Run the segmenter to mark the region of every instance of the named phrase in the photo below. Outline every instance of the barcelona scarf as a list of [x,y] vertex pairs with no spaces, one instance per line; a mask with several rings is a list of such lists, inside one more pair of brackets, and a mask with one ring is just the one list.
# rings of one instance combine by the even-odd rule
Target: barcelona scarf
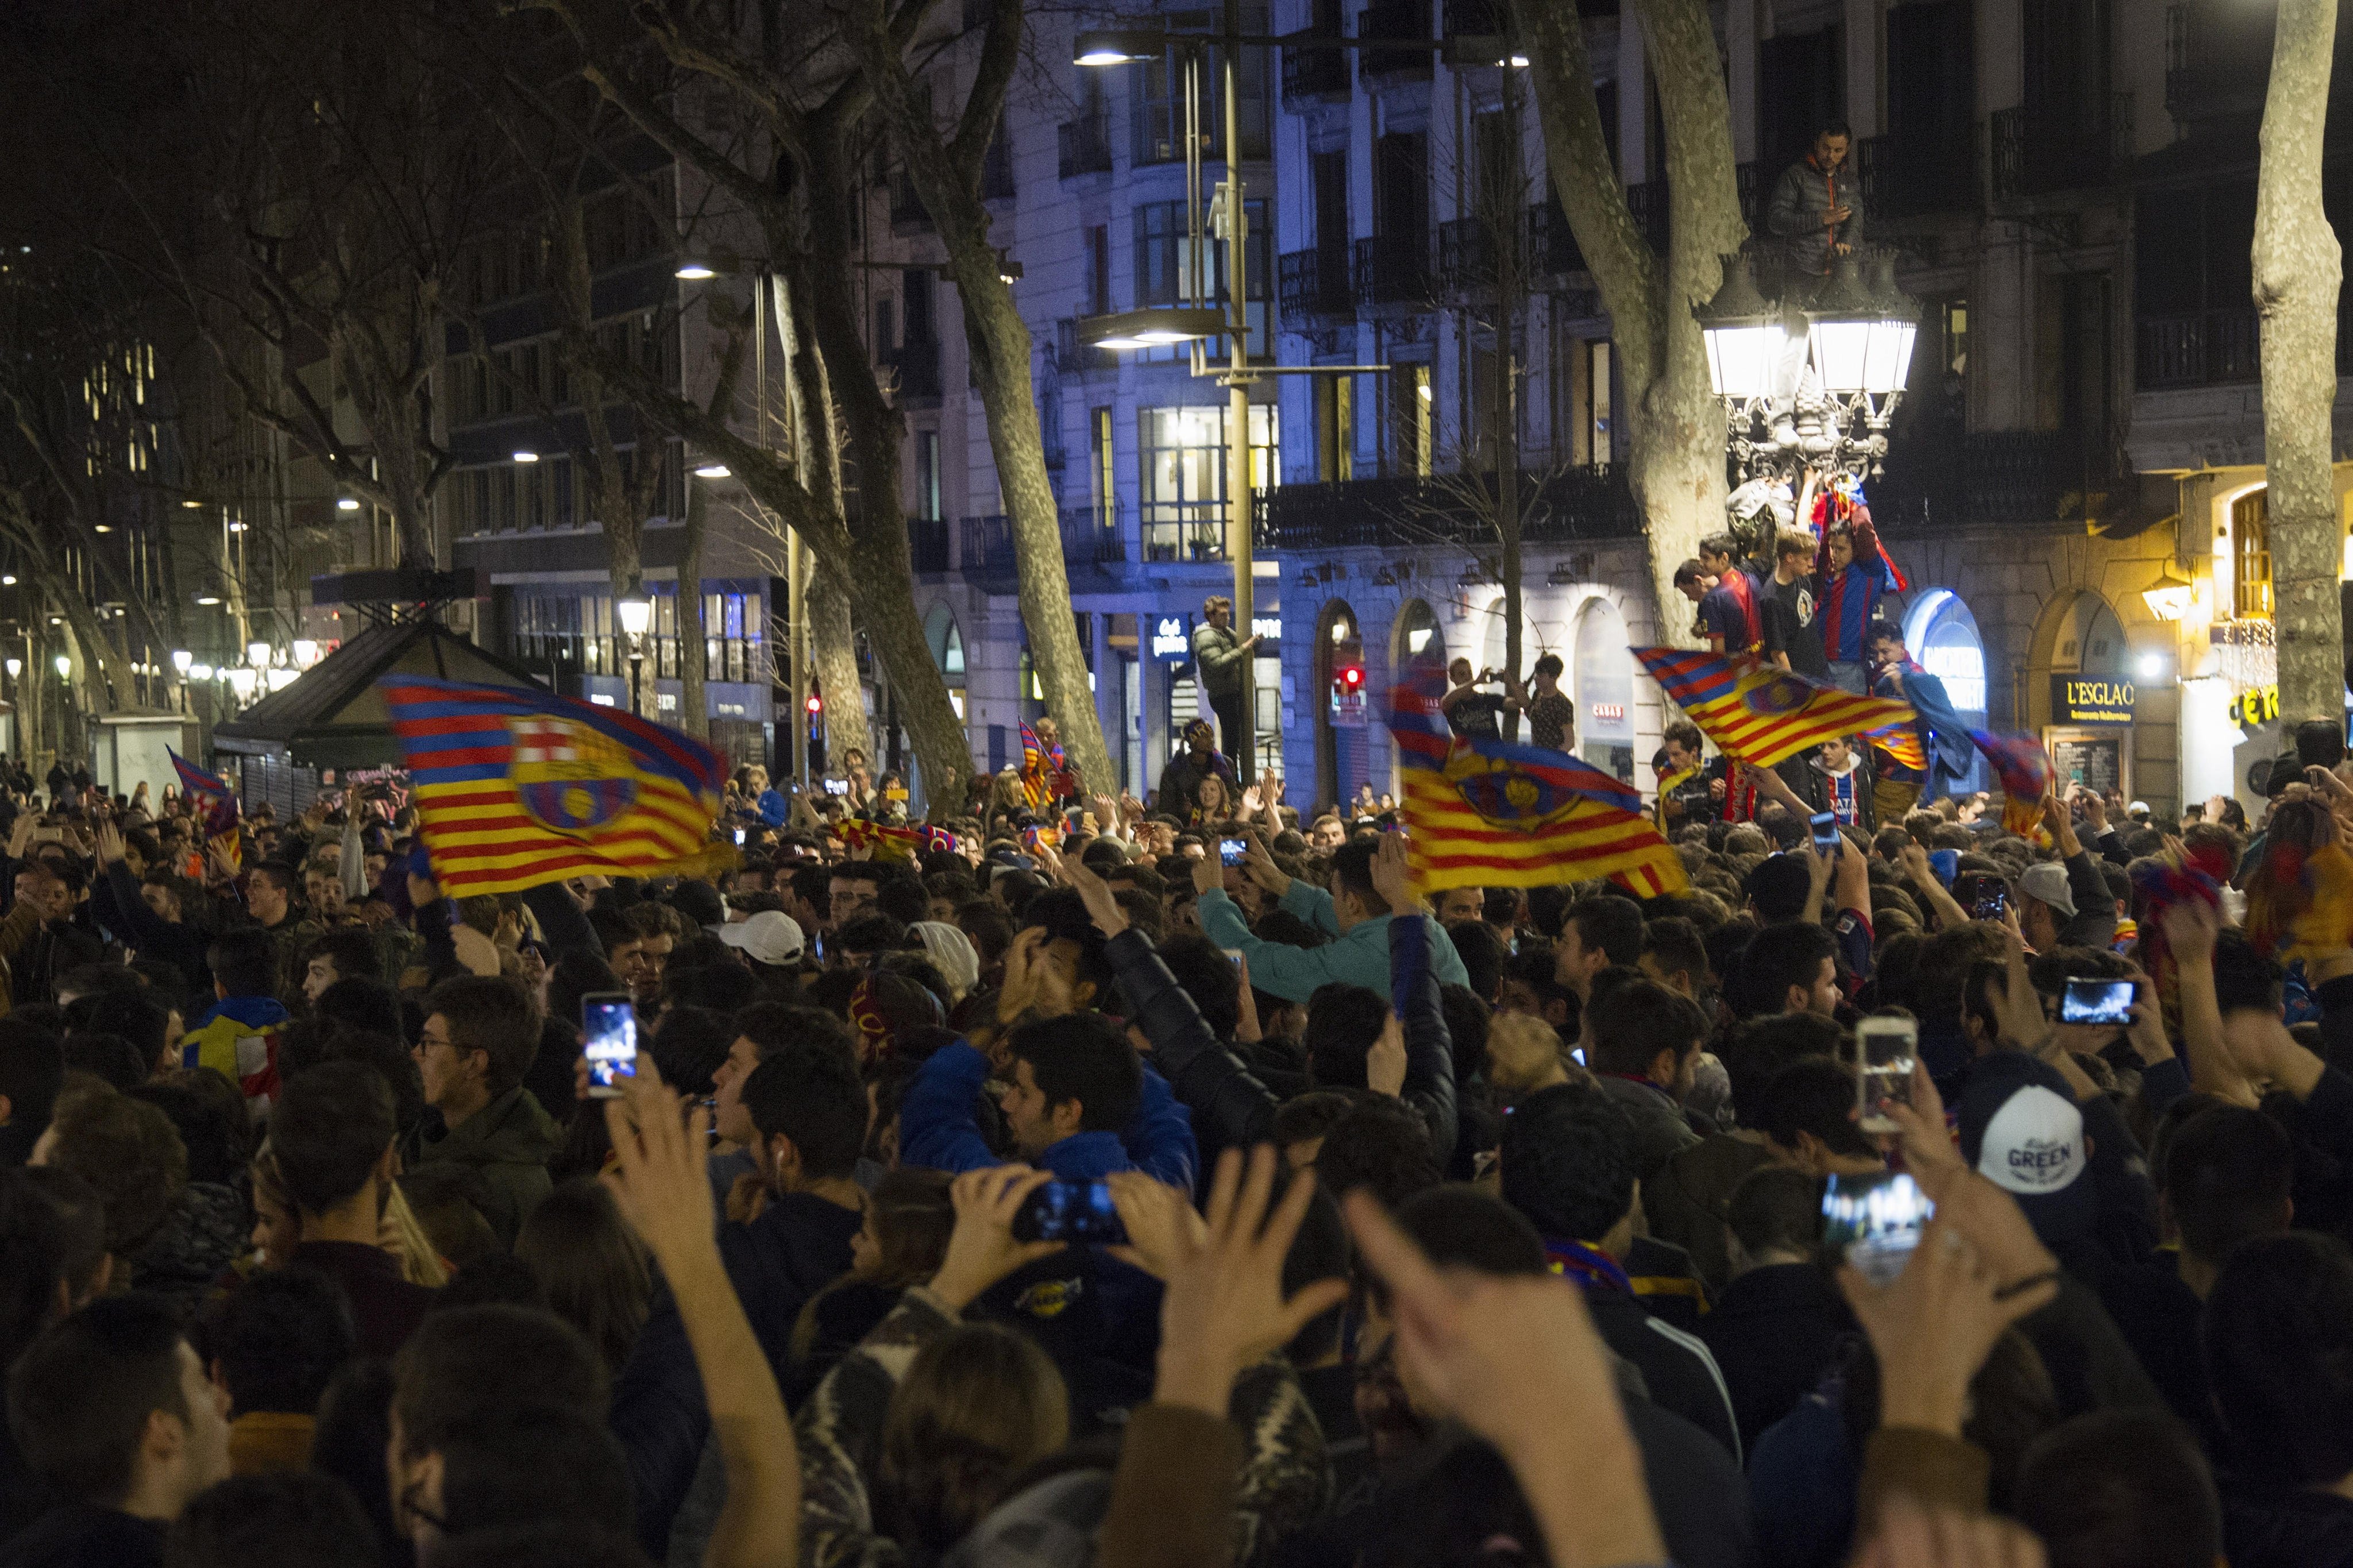
[[1685,714],[1731,759],[1767,767],[1831,739],[1915,721],[1911,706],[1886,699],[1860,696],[1746,656],[1725,656],[1662,647],[1636,647],[1630,649]]
[[694,740],[634,715],[523,689],[395,673],[380,679],[413,785],[413,798],[436,881],[453,897],[513,891],[581,874],[636,877],[710,866],[733,853],[713,848],[709,838],[729,767],[724,758]]
[[1409,864],[1418,888],[1426,891],[1469,886],[1536,886],[1609,878],[1644,898],[1681,892],[1689,887],[1683,862],[1643,813],[1641,794],[1619,779],[1562,752],[1493,741],[1452,737],[1438,707],[1439,683],[1433,674],[1393,688],[1391,726],[1403,766]]
[[2030,735],[2002,735],[1982,731],[1969,731],[1972,741],[1992,764],[2005,794],[2002,826],[2009,832],[2031,837],[2042,816],[2042,803],[2050,789],[2052,770],[2047,754],[2040,742]]

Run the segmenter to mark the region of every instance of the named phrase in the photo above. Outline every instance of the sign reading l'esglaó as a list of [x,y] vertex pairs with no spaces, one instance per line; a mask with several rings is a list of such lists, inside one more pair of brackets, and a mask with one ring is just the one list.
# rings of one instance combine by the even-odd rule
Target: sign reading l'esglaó
[[2130,725],[2135,720],[2136,689],[2132,681],[2120,677],[2091,675],[2052,674],[2051,722],[2058,724],[2099,725]]

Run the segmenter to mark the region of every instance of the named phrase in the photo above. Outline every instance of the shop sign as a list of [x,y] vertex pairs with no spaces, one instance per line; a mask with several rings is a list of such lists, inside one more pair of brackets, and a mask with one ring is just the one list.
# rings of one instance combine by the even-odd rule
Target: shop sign
[[2130,725],[2135,720],[2136,688],[2130,680],[2116,677],[2055,674],[2052,676],[2052,723],[2098,725]]
[[1157,617],[1150,641],[1150,649],[1154,658],[1173,663],[1183,663],[1191,659],[1189,617],[1182,614]]
[[2231,721],[2242,727],[2252,727],[2278,720],[2280,713],[2279,688],[2275,683],[2244,690],[2232,699],[2228,711]]
[[1251,622],[1251,632],[1261,639],[1261,647],[1281,643],[1283,625],[1278,614],[1271,616],[1253,616]]
[[1622,721],[1625,717],[1625,705],[1618,703],[1593,702],[1591,706],[1592,717],[1596,721]]

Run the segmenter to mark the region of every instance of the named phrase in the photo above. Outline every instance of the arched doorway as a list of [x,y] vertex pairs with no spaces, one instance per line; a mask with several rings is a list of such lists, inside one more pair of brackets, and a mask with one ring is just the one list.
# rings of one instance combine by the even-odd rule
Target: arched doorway
[[1634,664],[1623,616],[1609,599],[1595,596],[1579,610],[1575,624],[1573,685],[1577,716],[1577,747],[1579,757],[1630,784],[1635,777],[1633,709]]
[[1429,663],[1442,672],[1448,661],[1445,639],[1438,616],[1427,603],[1418,598],[1407,602],[1399,611],[1393,628],[1390,663],[1397,679],[1403,679],[1413,666]]
[[2101,791],[2113,787],[2130,793],[2133,789],[2133,730],[2128,722],[2072,723],[2053,700],[2054,677],[2105,677],[2127,684],[2129,658],[2123,625],[2115,611],[2098,593],[2087,589],[2074,591],[2047,605],[2032,641],[2023,705],[2032,732],[2046,743],[2061,784],[2078,782]]
[[966,669],[965,646],[955,616],[947,603],[935,603],[925,616],[924,633],[929,650],[949,689],[952,701],[960,719],[965,716],[965,694]]
[[1328,601],[1320,615],[1314,644],[1316,792],[1314,800],[1294,803],[1302,806],[1345,799],[1356,784],[1369,778],[1366,739],[1368,693],[1366,689],[1361,627],[1354,610],[1343,600]]
[[[1902,626],[1910,655],[1941,680],[1953,707],[1970,729],[1988,728],[1989,684],[1982,640],[1973,616],[1965,603],[1949,589],[1935,588],[1921,595],[1905,613]],[[1969,773],[1955,788],[1971,791],[1987,788],[1985,759],[1973,753]]]

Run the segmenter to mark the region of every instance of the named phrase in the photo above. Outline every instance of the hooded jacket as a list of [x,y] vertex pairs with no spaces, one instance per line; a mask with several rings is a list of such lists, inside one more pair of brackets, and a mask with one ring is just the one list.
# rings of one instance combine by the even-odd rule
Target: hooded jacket
[[528,1091],[518,1085],[497,1096],[454,1128],[447,1127],[438,1111],[429,1110],[402,1146],[404,1166],[411,1170],[431,1162],[454,1162],[476,1166],[487,1192],[483,1213],[503,1248],[511,1249],[522,1219],[553,1188],[546,1163],[561,1144],[561,1130]]

